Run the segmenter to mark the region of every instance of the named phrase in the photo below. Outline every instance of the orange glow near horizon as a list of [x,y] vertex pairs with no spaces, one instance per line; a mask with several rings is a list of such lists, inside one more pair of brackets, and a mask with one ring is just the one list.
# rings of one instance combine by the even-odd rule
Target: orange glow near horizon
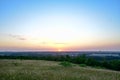
[[118,48],[120,44],[118,43],[116,43],[116,44],[109,41],[105,42],[106,41],[102,42],[92,41],[91,40],[87,41],[82,41],[82,40],[70,42],[65,43],[67,42],[61,42],[63,41],[59,42],[56,42],[51,40],[47,40],[43,42],[40,41],[40,39],[31,39],[31,40],[27,38],[26,40],[19,40],[11,38],[10,40],[10,38],[7,40],[0,41],[0,45],[1,43],[0,48],[2,50],[31,50],[46,51],[59,51],[57,52],[66,51],[75,51],[79,50],[77,51],[84,50],[99,50],[103,49],[101,50],[106,49],[106,50],[108,49],[112,49],[113,47],[117,49],[117,46]]
[[63,49],[58,49],[58,52],[61,52],[62,50]]

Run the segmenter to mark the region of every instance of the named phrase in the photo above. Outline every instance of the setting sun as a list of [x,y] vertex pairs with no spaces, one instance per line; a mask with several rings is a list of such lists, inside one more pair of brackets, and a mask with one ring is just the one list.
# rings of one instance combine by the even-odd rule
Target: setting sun
[[62,50],[63,49],[58,49],[58,52],[61,52]]

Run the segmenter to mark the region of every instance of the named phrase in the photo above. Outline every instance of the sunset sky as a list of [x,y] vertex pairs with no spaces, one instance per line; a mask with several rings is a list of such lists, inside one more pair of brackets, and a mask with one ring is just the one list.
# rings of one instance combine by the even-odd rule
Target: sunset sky
[[96,50],[100,51],[105,50],[120,51],[120,0],[0,0],[0,51],[29,51],[83,51],[91,51]]

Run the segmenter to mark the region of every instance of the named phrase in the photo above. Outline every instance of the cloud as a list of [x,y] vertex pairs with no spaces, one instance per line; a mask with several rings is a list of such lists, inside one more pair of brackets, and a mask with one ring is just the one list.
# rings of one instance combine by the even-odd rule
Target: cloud
[[65,45],[67,43],[53,43],[56,44],[61,45]]
[[16,39],[21,40],[26,40],[26,38],[21,35],[16,35],[11,34],[7,35],[9,36]]
[[17,38],[20,40],[26,40],[26,38],[20,37],[21,38]]
[[49,42],[43,42],[45,41],[42,42],[40,43],[45,45],[46,44],[51,44],[60,45],[64,45],[68,43],[61,43],[57,42],[59,43]]

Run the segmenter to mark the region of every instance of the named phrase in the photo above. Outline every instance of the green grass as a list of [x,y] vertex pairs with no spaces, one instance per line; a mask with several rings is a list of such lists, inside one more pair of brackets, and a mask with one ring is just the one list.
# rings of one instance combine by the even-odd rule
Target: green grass
[[[63,67],[65,66],[61,65],[60,66],[61,62],[48,61],[40,60],[11,60],[3,59],[5,60],[0,60],[0,80],[120,80],[120,72],[109,70],[103,69],[99,69],[88,67],[81,67],[78,65],[70,67]],[[67,64],[65,63],[67,62],[63,63],[63,64]]]

